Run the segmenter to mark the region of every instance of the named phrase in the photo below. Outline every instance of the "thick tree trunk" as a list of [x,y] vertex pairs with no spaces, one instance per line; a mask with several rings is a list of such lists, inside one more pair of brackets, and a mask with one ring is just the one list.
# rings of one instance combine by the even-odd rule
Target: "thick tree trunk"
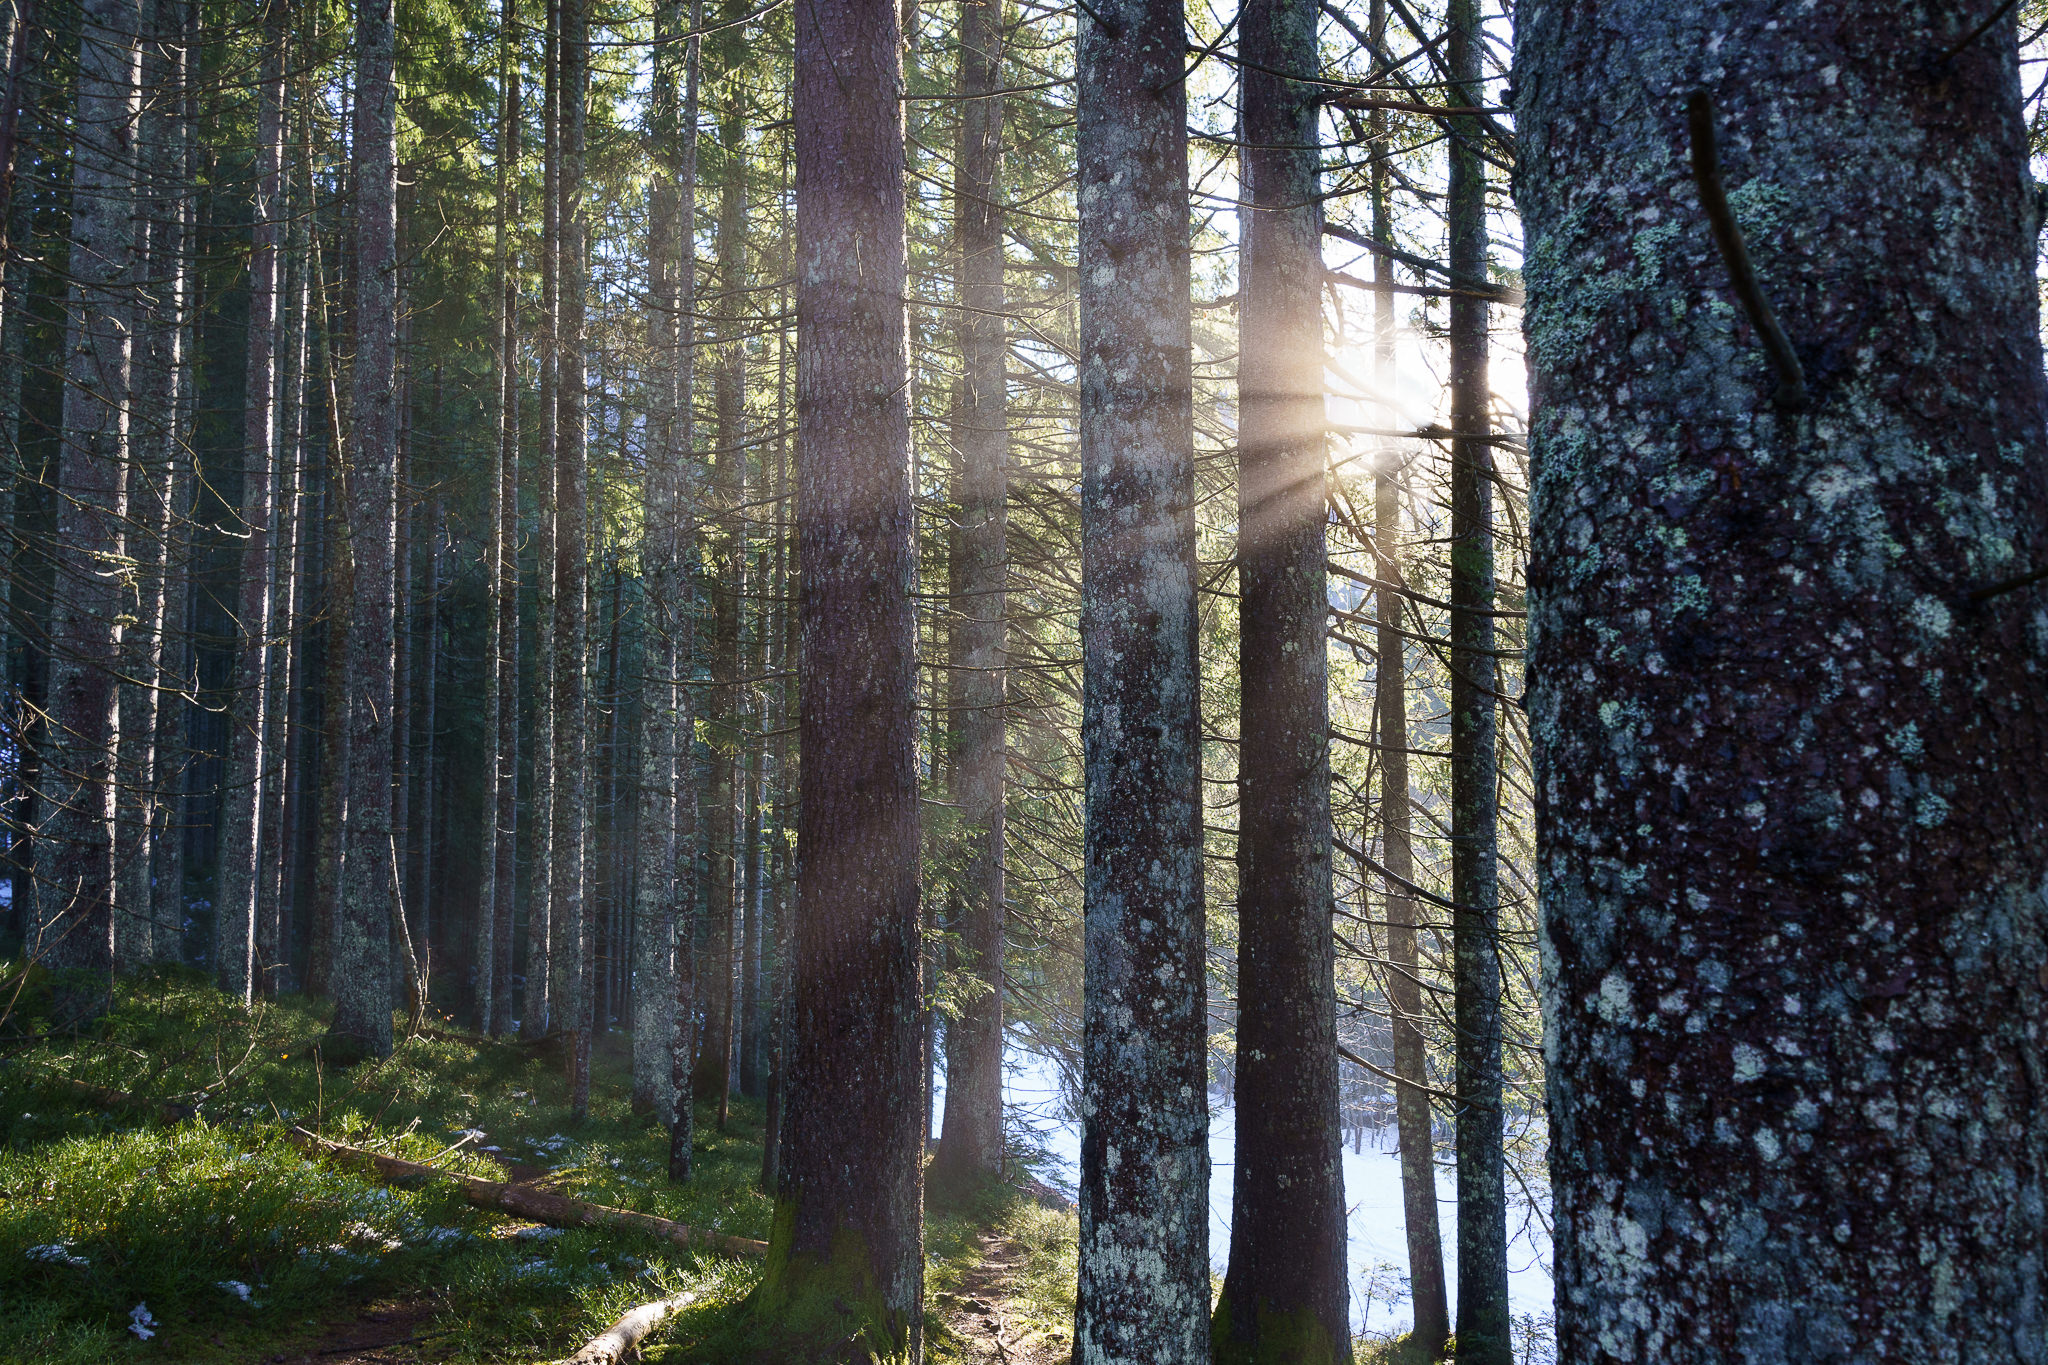
[[212,966],[220,990],[246,1002],[255,995],[258,883],[263,785],[267,762],[265,726],[272,601],[273,486],[278,450],[277,370],[285,224],[283,186],[285,7],[281,0],[265,0],[256,133],[255,193],[246,348],[241,500],[237,520],[241,548],[225,763],[221,797]]
[[[1459,1355],[1487,1365],[1509,1365],[1498,911],[1498,768],[1494,608],[1495,598],[1490,421],[1488,308],[1477,288],[1487,282],[1488,242],[1483,129],[1477,117],[1452,119],[1447,210],[1449,264],[1453,287],[1467,287],[1450,298],[1450,421],[1459,436],[1451,441],[1450,649],[1451,851],[1455,1009],[1457,1204],[1457,1334]],[[1478,0],[1451,0],[1446,49],[1454,105],[1482,106],[1484,58]]]
[[365,0],[357,12],[357,78],[353,129],[356,218],[355,285],[355,356],[352,370],[350,466],[348,480],[351,605],[344,672],[348,712],[347,815],[343,832],[342,892],[336,928],[332,988],[337,1005],[325,1048],[329,1059],[389,1055],[393,1041],[389,975],[395,895],[392,814],[395,683],[393,574],[397,509],[396,105],[393,0]]
[[1216,1359],[1239,1362],[1349,1362],[1351,1353],[1336,1046],[1326,624],[1326,518],[1319,131],[1316,0],[1248,0],[1240,11],[1244,208],[1241,212],[1238,542],[1240,656],[1236,1141],[1228,1270],[1212,1324]]
[[588,649],[587,462],[585,296],[588,236],[583,186],[590,60],[588,0],[561,0],[558,185],[560,250],[557,400],[556,523],[551,669],[554,680],[555,822],[551,853],[553,911],[559,931],[558,965],[562,976],[560,1029],[567,1034],[571,1109],[579,1118],[588,1108],[592,1005],[589,907],[586,900],[587,700],[585,657]]
[[[1388,967],[1385,977],[1396,1088],[1396,1117],[1413,1323],[1410,1336],[1422,1355],[1432,1359],[1440,1355],[1451,1330],[1441,1233],[1418,937],[1412,831],[1406,674],[1407,637],[1402,627],[1403,583],[1399,546],[1403,533],[1400,452],[1388,446],[1379,452],[1374,485],[1377,631],[1376,702],[1380,743],[1380,823],[1383,862],[1388,872],[1384,902]],[[1396,323],[1393,261],[1383,253],[1375,258],[1375,377],[1392,382]],[[1373,111],[1375,158],[1371,187],[1374,238],[1382,242],[1393,239],[1385,111]],[[1370,17],[1375,43],[1382,44],[1385,31],[1385,0],[1375,0]]]
[[808,1358],[818,1358],[857,1331],[876,1357],[914,1362],[921,1358],[922,1310],[919,869],[913,511],[910,476],[901,41],[894,0],[853,0],[796,10],[797,310],[805,329],[799,364],[797,525],[801,626],[801,919],[797,926],[783,1175],[758,1313],[790,1334],[810,1333]]
[[1007,419],[1003,215],[1001,199],[1003,15],[1000,0],[961,0],[959,92],[963,98],[953,189],[961,313],[956,327],[963,368],[954,417],[956,523],[949,548],[954,599],[950,619],[951,794],[970,845],[952,910],[958,967],[976,983],[946,1030],[946,1097],[942,1135],[932,1179],[960,1183],[1000,1176],[1004,1158],[1002,1094],[1005,856]]
[[[1535,757],[1560,1358],[1588,1362],[2048,1360],[2042,1023],[2048,990],[2048,721],[2043,586],[1999,588],[2048,565],[2048,440],[2034,264],[2040,212],[2029,181],[2012,18],[1965,42],[1994,7],[1856,2],[1810,10],[1632,1],[1599,7],[1523,6],[1517,64],[1520,205],[1529,230],[1527,335],[1534,398],[1529,712]],[[1688,98],[1703,91],[1746,248],[1716,246],[1719,180],[1688,163]],[[1794,404],[1760,341],[1772,302],[1808,392]],[[1730,259],[1752,266],[1764,307],[1737,306]]]
[[1182,0],[1114,0],[1080,23],[1077,99],[1080,225],[1083,737],[1086,787],[1083,1131],[1075,1359],[1078,1365],[1130,1365],[1169,1360],[1195,1365],[1209,1358],[1207,1106],[1202,812],[1195,560],[1187,163]]
[[123,556],[132,377],[134,144],[137,133],[141,12],[138,0],[84,0],[79,11],[78,84],[72,135],[71,213],[61,441],[58,460],[44,752],[41,775],[44,815],[34,847],[38,909],[29,956],[79,973],[63,985],[59,1009],[73,1013],[90,1010],[108,994],[114,960],[113,778],[118,732],[115,682],[123,601],[119,579],[106,569]]

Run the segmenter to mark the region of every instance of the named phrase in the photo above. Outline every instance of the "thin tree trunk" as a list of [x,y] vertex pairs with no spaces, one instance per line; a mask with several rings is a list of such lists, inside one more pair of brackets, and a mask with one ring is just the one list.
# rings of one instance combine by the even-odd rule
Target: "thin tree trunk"
[[1240,665],[1236,1136],[1228,1270],[1212,1325],[1218,1361],[1337,1364],[1352,1357],[1336,1047],[1326,626],[1326,483],[1321,250],[1318,8],[1314,0],[1247,0],[1240,12],[1244,208],[1241,212],[1238,545]]
[[553,904],[566,952],[558,961],[564,978],[562,1027],[567,1032],[571,1109],[579,1118],[587,1111],[593,998],[586,895],[587,691],[585,668],[588,640],[586,345],[584,316],[588,236],[583,184],[590,52],[588,0],[561,0],[559,99],[559,337],[558,341],[555,584],[551,665],[554,678],[555,828],[552,844]]
[[536,1040],[562,1025],[566,1000],[560,962],[556,962],[557,910],[554,894],[554,837],[557,819],[556,732],[558,701],[551,643],[554,633],[558,520],[556,492],[560,451],[560,280],[562,227],[560,194],[561,56],[561,0],[548,0],[544,48],[542,304],[541,364],[539,406],[542,425],[540,461],[535,477],[537,510],[536,565],[535,714],[532,763],[534,828],[530,841],[526,978],[521,1033]]
[[285,5],[279,0],[263,0],[262,70],[259,78],[255,192],[246,355],[241,500],[237,521],[242,542],[233,668],[219,826],[213,961],[216,983],[228,995],[248,1002],[255,995],[258,891],[264,776],[272,582],[273,494],[278,444],[277,374],[285,228],[283,187]]
[[[765,716],[755,710],[756,732],[747,737],[749,751],[745,771],[746,796],[742,835],[744,854],[744,930],[740,954],[738,1029],[738,1091],[745,1096],[757,1099],[761,1092],[761,1032],[759,987],[763,939],[763,783],[765,768],[764,744],[759,735],[766,730]],[[762,667],[761,635],[765,633],[765,621],[758,612],[756,639],[748,650],[747,675],[758,676]],[[763,556],[757,556],[754,578],[759,592],[764,570]]]
[[396,107],[393,0],[364,0],[357,13],[358,68],[353,141],[356,213],[355,290],[350,466],[348,473],[351,610],[345,645],[348,706],[347,813],[332,986],[337,1006],[325,1047],[330,1060],[389,1055],[392,1045],[389,938],[397,889],[393,881],[392,770],[395,691],[393,572],[397,508]]
[[347,811],[349,751],[347,651],[350,579],[344,454],[332,315],[326,304],[324,255],[316,242],[313,257],[317,296],[322,299],[321,353],[328,421],[321,501],[323,561],[321,589],[324,623],[319,776],[316,798],[316,840],[313,913],[309,927],[307,991],[317,996],[331,997],[337,937],[341,916],[344,823]]
[[1086,779],[1084,1057],[1076,1361],[1207,1361],[1209,1347],[1207,1099],[1200,725],[1194,561],[1191,336],[1182,4],[1179,0],[1115,0],[1080,24],[1077,98],[1080,220],[1083,740]]
[[[680,678],[694,665],[694,576],[690,568],[696,545],[694,378],[695,349],[697,133],[701,63],[702,0],[691,0],[679,136],[670,142],[677,160],[669,168],[677,198],[673,242],[673,327],[665,334],[673,348],[666,365],[673,391],[673,509],[673,600],[682,608],[669,617],[670,640],[667,650],[673,677]],[[697,802],[694,755],[694,704],[688,688],[675,686],[674,727],[666,742],[674,773],[676,798],[671,804],[670,860],[660,874],[672,899],[672,980],[669,1094],[672,1110],[669,1176],[676,1183],[691,1179],[694,1136],[693,1076],[695,1061],[695,957]]]
[[801,915],[792,993],[803,1004],[794,1024],[786,1097],[785,1167],[757,1315],[772,1325],[795,1303],[820,1317],[823,1341],[861,1333],[873,1354],[919,1360],[922,1336],[919,852],[914,518],[910,482],[901,39],[894,0],[854,0],[796,10],[797,310],[806,328],[798,389],[798,542],[802,623]]
[[789,430],[789,386],[793,349],[789,326],[789,253],[793,239],[788,216],[788,156],[780,158],[778,200],[782,210],[778,239],[785,245],[777,297],[778,333],[775,480],[775,570],[772,588],[780,607],[771,672],[780,678],[770,691],[777,699],[774,733],[776,910],[774,946],[770,969],[767,1076],[761,1187],[772,1199],[780,1196],[785,1082],[790,1019],[789,990],[794,958],[795,868],[789,841],[794,831],[789,824],[796,794],[789,733],[797,718],[795,675],[799,613],[793,606],[788,507],[790,457]]
[[[711,753],[707,830],[709,873],[706,908],[709,931],[702,981],[704,1018],[694,1089],[696,1099],[718,1104],[720,1131],[726,1126],[731,1085],[735,1003],[733,986],[738,898],[736,857],[738,711],[735,680],[739,673],[740,611],[745,571],[744,524],[738,511],[745,485],[743,345],[731,335],[742,330],[742,291],[746,268],[746,204],[742,92],[729,78],[727,102],[719,122],[724,169],[717,234],[722,338],[714,375],[715,458],[712,500],[718,524],[715,569],[709,586],[713,610],[707,738]],[[731,73],[741,58],[736,27],[721,45],[725,72]],[[737,0],[727,0],[728,21],[746,10]]]
[[115,679],[120,639],[121,588],[105,567],[123,556],[131,398],[134,159],[131,149],[139,111],[139,0],[83,0],[79,14],[78,85],[72,138],[71,219],[61,442],[57,472],[44,757],[41,774],[46,815],[34,847],[38,910],[29,956],[77,973],[60,987],[59,1009],[71,1015],[95,1010],[107,999],[114,960],[113,778],[118,732]]
[[956,522],[949,547],[952,589],[948,696],[952,735],[951,794],[969,845],[952,912],[956,967],[973,985],[946,1029],[945,1123],[931,1178],[960,1184],[1001,1175],[1004,1157],[1002,1085],[1004,965],[1006,694],[1007,360],[1001,192],[1003,17],[1000,0],[961,0],[959,92],[963,98],[953,190],[961,311],[956,327],[963,371],[955,399],[954,433]]
[[[1495,592],[1490,425],[1488,310],[1484,297],[1470,287],[1450,299],[1451,427],[1462,435],[1451,443],[1450,643],[1451,861],[1457,1122],[1457,1339],[1461,1365],[1467,1356],[1483,1365],[1507,1365],[1511,1358],[1507,1272],[1498,917],[1498,771],[1494,617]],[[1452,285],[1481,286],[1488,276],[1485,166],[1478,140],[1485,135],[1476,116],[1452,121],[1447,210]],[[1483,105],[1483,46],[1478,0],[1450,0],[1447,48],[1454,104]]]
[[[1394,448],[1380,450],[1375,472],[1375,548],[1378,579],[1376,702],[1380,743],[1380,823],[1383,861],[1388,873],[1384,903],[1389,967],[1386,984],[1396,1088],[1396,1114],[1413,1324],[1410,1335],[1419,1353],[1432,1360],[1441,1355],[1451,1329],[1441,1235],[1417,925],[1417,901],[1407,888],[1414,885],[1406,675],[1406,638],[1402,628],[1402,476]],[[1396,322],[1393,261],[1383,253],[1375,257],[1375,378],[1392,384]],[[1385,111],[1372,111],[1374,165],[1370,185],[1374,238],[1384,242],[1393,238],[1387,157],[1392,154]],[[1372,0],[1371,29],[1376,45],[1384,41],[1386,0]]]
[[476,949],[479,1027],[490,1036],[505,1037],[513,1026],[512,937],[517,868],[519,744],[518,643],[519,628],[517,567],[520,368],[517,240],[513,228],[520,216],[518,168],[521,156],[521,85],[518,0],[501,0],[499,43],[500,106],[498,135],[495,258],[499,302],[496,466],[492,481],[491,537],[488,551],[489,609],[485,734],[492,749],[485,809]]

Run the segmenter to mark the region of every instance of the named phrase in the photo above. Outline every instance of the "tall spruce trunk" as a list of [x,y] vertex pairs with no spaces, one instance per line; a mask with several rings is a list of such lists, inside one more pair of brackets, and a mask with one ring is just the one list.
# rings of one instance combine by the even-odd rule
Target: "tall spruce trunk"
[[[185,488],[179,426],[184,289],[182,157],[185,69],[183,0],[152,0],[146,7],[142,79],[146,95],[138,147],[137,268],[141,282],[134,345],[135,426],[131,434],[130,554],[137,574],[134,622],[123,631],[119,727],[123,739],[117,759],[117,951],[124,966],[177,956],[177,926],[166,922],[152,881],[160,862],[166,713],[177,714],[175,652],[165,644],[181,495]],[[19,357],[10,353],[9,393],[0,400],[16,405],[12,420],[19,421]],[[10,313],[7,345],[19,346],[19,322]]]
[[[2048,565],[2048,439],[2034,263],[2041,210],[2030,180],[2012,19],[1996,6],[1852,3],[1809,9],[1632,1],[1601,6],[1523,5],[1517,55],[1518,191],[1527,232],[1533,459],[1529,713],[1535,760],[1560,1358],[1583,1362],[2048,1360],[2042,1023],[2048,998],[2047,588],[2012,585]],[[1719,250],[1691,155],[1713,141],[1744,247]],[[1760,338],[1773,315],[1801,371],[1776,371]],[[1752,268],[1764,308],[1738,303],[1729,258]],[[1688,101],[1703,92],[1718,138],[1690,135]]]
[[[1407,635],[1402,626],[1404,581],[1400,551],[1403,529],[1401,452],[1389,445],[1379,451],[1374,475],[1377,650],[1375,684],[1380,772],[1380,823],[1383,863],[1387,870],[1384,900],[1388,970],[1385,977],[1395,1078],[1396,1121],[1412,1318],[1411,1341],[1430,1360],[1441,1354],[1451,1330],[1441,1233],[1435,1145],[1419,946],[1413,846],[1406,673]],[[1384,384],[1393,381],[1397,319],[1393,260],[1383,253],[1375,255],[1374,377]],[[1393,241],[1386,111],[1372,111],[1374,165],[1369,183],[1375,241]],[[1375,0],[1369,18],[1376,48],[1384,49],[1385,0]]]
[[787,1077],[782,1179],[757,1314],[790,1335],[809,1334],[809,1358],[819,1358],[858,1331],[876,1357],[914,1362],[921,1358],[923,1270],[919,807],[916,752],[915,555],[910,473],[901,40],[894,0],[853,0],[797,9],[795,87],[797,311],[805,327],[798,372],[797,530],[801,625],[800,897],[792,991],[796,1004]]
[[396,90],[394,76],[394,0],[364,0],[357,12],[357,69],[353,137],[356,218],[350,449],[347,479],[351,611],[344,643],[347,708],[347,804],[331,986],[336,1008],[325,1046],[330,1060],[389,1055],[393,1042],[389,979],[395,898],[392,816],[395,683],[393,576],[397,517],[397,335]]
[[1004,1156],[1002,1093],[1005,855],[1007,422],[1004,218],[1001,200],[1003,15],[1000,0],[961,0],[959,92],[963,98],[953,188],[961,312],[956,327],[962,360],[953,425],[956,521],[948,548],[954,599],[950,615],[951,794],[970,846],[951,911],[957,967],[975,983],[946,1029],[944,1122],[932,1179],[963,1184],[1001,1175]]
[[60,983],[59,1011],[72,1015],[96,1009],[108,997],[114,960],[114,776],[118,731],[115,683],[124,603],[119,578],[106,570],[124,554],[133,346],[133,229],[142,14],[138,0],[84,0],[79,9],[78,71],[73,130],[62,421],[56,476],[55,534],[48,551],[52,569],[40,830],[33,846],[38,907],[28,954],[52,967],[77,972]]
[[1202,811],[1194,517],[1189,233],[1182,0],[1113,0],[1080,23],[1077,98],[1080,227],[1083,741],[1086,786],[1083,1071],[1079,1268],[1074,1356],[1078,1365],[1198,1364],[1209,1358],[1207,1105]]
[[1333,1364],[1351,1360],[1344,1190],[1338,1105],[1326,629],[1326,480],[1319,133],[1317,6],[1314,0],[1247,0],[1240,12],[1244,208],[1241,212],[1238,533],[1240,660],[1236,1130],[1228,1270],[1212,1323],[1218,1361]]
[[[707,727],[711,763],[706,795],[707,888],[705,909],[708,931],[700,987],[703,1017],[694,1090],[697,1100],[717,1103],[721,1130],[725,1127],[732,1076],[738,863],[735,854],[737,821],[739,621],[745,567],[743,519],[737,507],[744,499],[745,476],[743,343],[733,336],[743,330],[746,206],[743,93],[735,78],[742,51],[736,27],[719,44],[726,103],[718,121],[723,170],[717,228],[718,317],[721,334],[713,378],[715,463],[713,467],[714,569],[708,586],[712,609]],[[727,0],[727,23],[746,12],[737,0]]]
[[517,173],[521,155],[521,83],[518,0],[501,0],[498,57],[499,105],[494,238],[494,267],[498,302],[495,458],[490,487],[490,526],[486,560],[487,590],[485,735],[491,751],[485,786],[475,942],[476,1016],[480,1030],[492,1037],[510,1033],[513,1019],[511,938],[516,890],[518,807],[518,576],[517,572],[520,355],[517,243],[513,228],[520,216]]
[[[1498,900],[1498,760],[1494,616],[1495,596],[1487,302],[1477,291],[1487,283],[1488,241],[1483,128],[1476,115],[1449,119],[1450,139],[1447,214],[1451,284],[1449,350],[1451,488],[1449,673],[1450,681],[1451,872],[1455,1003],[1457,1334],[1459,1355],[1489,1365],[1510,1365],[1507,1269]],[[1483,105],[1483,45],[1478,0],[1451,0],[1446,47],[1453,104]]]
[[553,911],[558,921],[558,962],[562,977],[560,1028],[567,1034],[571,1112],[580,1117],[587,1111],[593,999],[586,866],[587,739],[588,563],[585,297],[589,226],[586,216],[584,178],[590,60],[589,0],[561,0],[558,136],[559,317],[557,395],[556,521],[553,617],[550,664],[553,676],[555,797],[552,847]]
[[[300,657],[299,632],[305,605],[298,593],[303,580],[298,570],[303,516],[304,400],[308,272],[304,261],[310,238],[300,214],[294,211],[287,237],[278,370],[278,462],[272,566],[269,676],[265,688],[264,745],[268,760],[264,768],[256,901],[256,990],[269,996],[279,993],[289,975],[289,889],[292,863],[289,792],[301,761],[294,758],[292,701]],[[292,179],[287,173],[284,194],[296,203]]]
[[695,662],[696,438],[694,405],[695,321],[697,264],[695,246],[697,151],[703,0],[691,0],[679,138],[673,172],[676,194],[674,254],[674,350],[667,363],[673,371],[675,476],[673,488],[675,561],[672,664],[677,680],[675,728],[670,743],[676,781],[670,863],[664,875],[673,886],[673,990],[669,1085],[673,1109],[668,1174],[673,1182],[691,1179],[694,1136],[693,1078],[697,1032],[695,1020],[698,804],[694,750],[694,697],[679,681],[691,674]]
[[688,54],[678,41],[685,24],[682,0],[662,0],[655,12],[654,77],[650,91],[648,129],[659,154],[650,194],[648,249],[649,341],[653,361],[651,429],[642,487],[643,537],[641,559],[641,676],[638,682],[638,775],[633,920],[632,1106],[673,1126],[675,1094],[671,1088],[675,1020],[676,876],[677,725],[683,690],[677,685],[677,627],[684,618],[676,603],[679,557],[677,506],[680,469],[689,456],[679,399],[686,364],[680,301],[685,245],[681,206],[683,177],[689,169],[680,106]]
[[557,516],[556,485],[560,443],[559,417],[561,216],[560,209],[561,40],[561,0],[547,0],[543,63],[543,190],[541,262],[542,323],[539,410],[542,425],[540,459],[536,474],[536,638],[534,648],[535,699],[532,768],[534,830],[530,839],[526,969],[521,1036],[533,1041],[563,1027],[564,983],[555,955],[557,908],[554,901],[554,837],[557,799],[555,734],[558,706],[551,645],[554,629]]
[[225,762],[221,796],[212,966],[220,990],[246,1002],[255,995],[259,864],[263,788],[267,765],[265,722],[269,680],[272,597],[273,484],[277,468],[278,434],[277,381],[286,222],[283,201],[285,6],[281,0],[264,0],[255,157],[255,195],[250,264],[241,458],[241,496],[235,533],[241,544]]

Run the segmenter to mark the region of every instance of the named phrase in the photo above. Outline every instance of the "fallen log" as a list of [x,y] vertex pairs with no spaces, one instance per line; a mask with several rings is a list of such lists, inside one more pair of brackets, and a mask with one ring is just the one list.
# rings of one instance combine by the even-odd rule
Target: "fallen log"
[[687,1306],[699,1296],[694,1291],[671,1298],[658,1300],[635,1307],[565,1361],[562,1365],[616,1365],[634,1356],[642,1340],[670,1314]]
[[458,1186],[467,1202],[474,1206],[503,1212],[555,1227],[607,1226],[640,1230],[685,1247],[708,1248],[734,1255],[757,1257],[766,1255],[766,1242],[702,1230],[659,1217],[582,1201],[526,1186],[492,1181],[379,1153],[321,1137],[295,1125],[287,1131],[287,1139],[301,1150],[369,1170],[386,1179],[424,1178],[446,1180]]

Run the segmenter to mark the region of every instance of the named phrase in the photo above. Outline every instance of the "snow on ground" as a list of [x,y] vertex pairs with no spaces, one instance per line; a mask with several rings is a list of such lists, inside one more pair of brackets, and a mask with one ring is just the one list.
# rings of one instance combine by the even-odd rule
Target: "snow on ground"
[[[1355,1329],[1378,1337],[1406,1331],[1412,1321],[1406,1285],[1407,1258],[1399,1163],[1392,1132],[1367,1130],[1362,1152],[1347,1141],[1342,1158],[1349,1217],[1348,1271],[1352,1282],[1352,1316]],[[1012,1043],[1005,1052],[1005,1098],[1012,1122],[1035,1132],[1055,1168],[1045,1173],[1071,1192],[1078,1173],[1080,1131],[1060,1095],[1058,1068],[1050,1059]],[[1511,1311],[1517,1316],[1548,1317],[1552,1304],[1548,1237],[1527,1208],[1511,1202],[1509,1259]],[[1234,1108],[1216,1103],[1211,1095],[1211,1261],[1220,1274],[1227,1258],[1234,1154]],[[1447,1161],[1438,1161],[1440,1218],[1451,1302],[1455,1309],[1455,1170]],[[934,1114],[943,1116],[943,1081]]]

